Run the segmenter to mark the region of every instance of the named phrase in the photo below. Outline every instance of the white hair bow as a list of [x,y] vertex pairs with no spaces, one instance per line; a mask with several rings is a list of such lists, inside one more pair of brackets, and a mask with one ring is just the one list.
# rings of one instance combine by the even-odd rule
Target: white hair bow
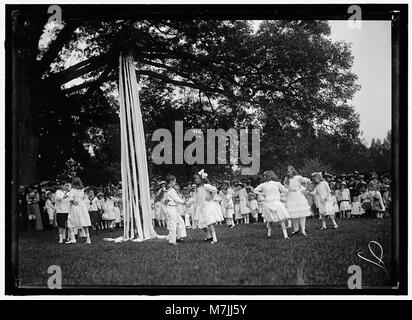
[[197,173],[203,178],[205,178],[209,175],[208,174],[204,172],[204,169],[203,169]]

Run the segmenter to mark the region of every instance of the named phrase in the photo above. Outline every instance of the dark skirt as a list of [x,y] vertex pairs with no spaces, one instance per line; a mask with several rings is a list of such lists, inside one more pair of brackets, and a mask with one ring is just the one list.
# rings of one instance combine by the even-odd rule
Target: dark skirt
[[68,213],[56,213],[56,218],[58,227],[61,228],[66,228],[66,226],[68,218]]
[[90,221],[91,219],[91,224],[94,225],[100,223],[102,220],[102,216],[100,212],[98,211],[89,211]]

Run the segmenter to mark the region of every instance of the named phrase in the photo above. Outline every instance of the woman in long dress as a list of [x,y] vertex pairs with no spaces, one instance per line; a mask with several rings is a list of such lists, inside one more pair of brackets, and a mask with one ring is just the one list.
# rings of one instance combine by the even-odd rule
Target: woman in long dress
[[266,181],[258,186],[254,189],[254,193],[263,195],[265,199],[263,203],[263,216],[267,224],[268,233],[267,236],[269,238],[272,232],[272,223],[280,223],[285,240],[289,238],[287,232],[285,222],[290,216],[287,210],[283,204],[280,199],[282,193],[286,194],[288,191],[280,182],[276,181],[278,179],[273,171],[269,170],[264,172],[264,176]]
[[38,191],[34,188],[29,187],[31,188],[28,188],[28,194],[26,195],[27,209],[27,214],[29,221],[29,226],[32,231],[32,229],[39,230],[43,230],[43,225],[41,217],[40,206],[39,208],[40,197]]
[[211,241],[211,243],[217,243],[217,238],[215,230],[215,225],[216,223],[224,220],[220,208],[219,204],[213,200],[217,192],[216,188],[208,183],[207,175],[202,169],[199,173],[194,176],[195,183],[197,184],[197,188],[195,198],[195,209],[198,216],[198,227],[204,230],[206,236],[205,241]]
[[322,220],[322,225],[321,230],[326,230],[326,219],[328,215],[332,222],[334,229],[339,228],[334,218],[334,211],[335,213],[334,203],[331,194],[330,188],[327,182],[323,178],[321,173],[316,173],[312,176],[316,185],[314,192],[317,197],[319,201],[319,213]]
[[69,229],[70,240],[65,243],[71,244],[76,242],[74,231],[75,228],[83,228],[84,232],[86,236],[86,244],[91,244],[89,229],[91,222],[87,207],[84,201],[84,188],[80,178],[74,177],[71,184],[72,187],[68,194],[70,202],[70,209],[68,217],[67,225]]
[[300,176],[297,172],[293,167],[290,164],[287,168],[287,172],[288,176],[286,177],[284,185],[289,191],[286,197],[286,208],[288,212],[291,217],[293,226],[293,230],[292,235],[298,234],[300,228],[302,235],[307,236],[305,228],[306,222],[306,217],[311,215],[310,207],[303,193],[303,191],[306,189],[302,186],[311,180],[307,178]]

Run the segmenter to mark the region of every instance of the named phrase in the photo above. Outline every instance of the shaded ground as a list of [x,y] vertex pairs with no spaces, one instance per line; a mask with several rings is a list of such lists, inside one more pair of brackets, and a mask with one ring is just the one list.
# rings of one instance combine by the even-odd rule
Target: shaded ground
[[[48,277],[47,270],[50,265],[59,265],[62,270],[62,285],[133,285],[294,285],[298,284],[329,286],[346,286],[349,275],[348,267],[355,264],[362,268],[362,286],[381,286],[389,284],[384,270],[357,257],[358,251],[371,260],[376,261],[368,249],[368,243],[373,240],[382,244],[384,255],[383,260],[389,273],[391,269],[391,242],[390,219],[342,219],[338,221],[340,228],[336,230],[319,231],[320,219],[309,219],[307,223],[309,237],[296,236],[287,241],[282,238],[280,228],[274,228],[274,235],[270,240],[266,240],[266,229],[262,223],[238,226],[232,230],[223,225],[217,227],[218,244],[203,243],[203,232],[199,230],[189,230],[186,242],[173,247],[169,246],[166,241],[155,240],[138,243],[129,242],[117,243],[103,241],[103,237],[115,237],[122,234],[121,230],[92,235],[92,245],[83,244],[84,238],[74,245],[57,245],[57,230],[20,234],[19,253],[19,275],[22,285],[46,286]],[[157,229],[158,234],[168,234],[165,229]],[[302,277],[298,277],[299,266],[302,270]],[[374,249],[375,254],[380,257],[379,250]]]

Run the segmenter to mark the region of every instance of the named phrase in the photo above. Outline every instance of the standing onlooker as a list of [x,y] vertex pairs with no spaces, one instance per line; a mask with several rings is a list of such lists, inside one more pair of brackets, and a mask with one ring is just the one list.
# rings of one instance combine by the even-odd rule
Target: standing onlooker
[[28,226],[28,212],[27,207],[26,192],[26,188],[22,185],[20,185],[19,188],[18,198],[19,208],[19,230],[27,230]]
[[55,218],[55,205],[53,201],[53,193],[50,191],[48,191],[47,194],[47,199],[45,203],[45,209],[47,213],[48,219],[48,224],[50,228],[52,228],[54,224]]
[[235,226],[234,223],[234,205],[232,197],[232,195],[229,191],[228,184],[223,184],[220,193],[222,200],[221,206],[222,210],[223,216],[226,220],[226,225],[232,228]]
[[359,216],[365,213],[359,201],[359,197],[357,196],[356,195],[353,199],[353,201],[351,207],[351,215],[354,217]]
[[246,190],[246,186],[242,183],[242,187],[239,191],[238,194],[239,200],[240,212],[243,218],[245,224],[249,224],[249,214],[251,211],[249,207],[248,206],[248,194]]
[[371,182],[368,186],[369,191],[370,189],[371,199],[372,213],[376,215],[377,218],[382,219],[385,211],[385,208],[381,194],[379,191],[377,184]]
[[359,199],[362,207],[365,213],[364,216],[367,217],[371,217],[372,213],[371,196],[371,194],[367,188],[366,182],[365,184],[360,185],[360,192]]
[[383,202],[385,207],[386,216],[390,216],[391,212],[391,195],[389,190],[389,186],[388,185],[384,185],[382,189],[383,194],[382,195]]
[[45,190],[40,190],[40,196],[39,205],[42,221],[43,227],[44,229],[48,229],[50,225],[49,224],[49,219],[47,211],[45,206],[47,199],[47,194]]
[[43,230],[43,227],[41,214],[39,205],[40,197],[36,189],[32,187],[28,187],[28,192],[26,196],[27,206],[27,213],[29,221],[29,226],[31,230],[35,229],[36,230]]
[[349,189],[347,187],[346,181],[341,183],[340,198],[340,207],[341,217],[346,218],[350,218],[351,208],[351,197]]
[[243,219],[243,217],[241,213],[240,206],[239,192],[241,189],[242,185],[240,182],[236,185],[233,197],[234,201],[234,217],[236,224],[241,224]]
[[248,195],[249,203],[248,201],[248,206],[251,212],[251,215],[253,219],[253,223],[256,223],[258,220],[258,203],[256,199],[257,197],[255,196],[257,195],[252,192],[251,191]]
[[108,229],[111,231],[113,230],[116,217],[115,218],[114,199],[111,195],[110,190],[106,188],[103,199],[101,203],[102,211],[103,211],[102,218],[104,226],[104,229]]
[[91,222],[92,230],[96,230],[96,234],[98,234],[98,231],[101,220],[100,209],[101,211],[100,201],[96,198],[94,194],[94,191],[91,187],[87,192],[87,198],[85,199],[86,207],[87,207]]

